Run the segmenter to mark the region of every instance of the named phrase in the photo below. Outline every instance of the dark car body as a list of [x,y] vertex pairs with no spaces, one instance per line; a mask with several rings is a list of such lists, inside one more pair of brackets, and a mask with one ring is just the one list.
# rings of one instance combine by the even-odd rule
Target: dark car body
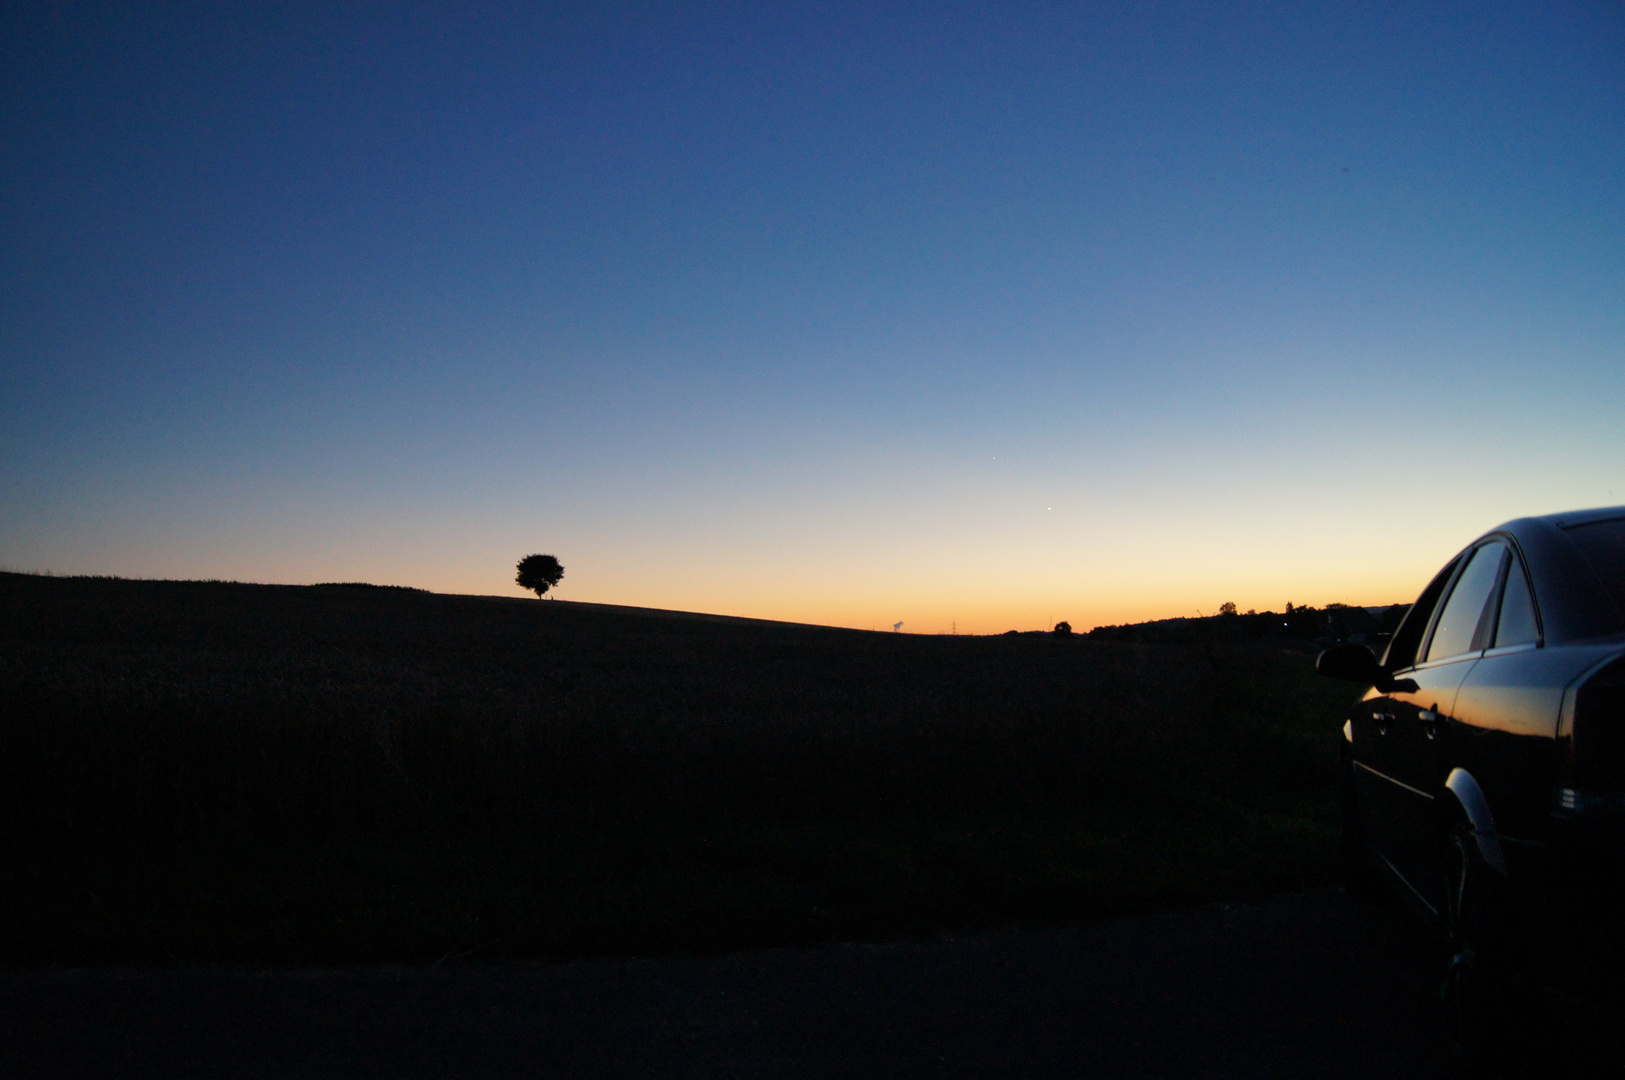
[[1514,520],[1476,539],[1434,576],[1396,631],[1380,663],[1353,645],[1327,651],[1320,659],[1322,673],[1373,682],[1344,723],[1345,838],[1351,876],[1381,877],[1441,926],[1449,943],[1446,995],[1463,990],[1451,980],[1471,980],[1477,995],[1504,982],[1556,991],[1565,998],[1617,1015],[1623,1002],[1625,901],[1625,507]]

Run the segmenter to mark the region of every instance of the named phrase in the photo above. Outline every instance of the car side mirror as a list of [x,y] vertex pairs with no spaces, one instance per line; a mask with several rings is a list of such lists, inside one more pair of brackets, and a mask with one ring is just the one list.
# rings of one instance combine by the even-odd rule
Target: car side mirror
[[1325,650],[1317,657],[1316,670],[1321,675],[1342,680],[1373,685],[1382,693],[1414,691],[1417,687],[1413,680],[1393,680],[1368,647],[1357,644],[1345,644]]
[[1330,648],[1320,653],[1316,661],[1316,670],[1320,675],[1346,681],[1373,684],[1386,676],[1371,650],[1363,644],[1345,644]]

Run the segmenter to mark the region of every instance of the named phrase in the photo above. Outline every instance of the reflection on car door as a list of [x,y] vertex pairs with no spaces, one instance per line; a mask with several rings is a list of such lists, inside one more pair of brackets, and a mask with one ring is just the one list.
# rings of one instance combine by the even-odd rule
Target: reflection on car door
[[1416,689],[1397,689],[1387,695],[1388,730],[1383,769],[1389,788],[1386,804],[1391,817],[1384,832],[1387,847],[1383,854],[1423,901],[1438,910],[1439,891],[1436,794],[1443,784],[1443,736],[1454,708],[1457,692],[1481,654],[1486,633],[1485,612],[1500,578],[1507,547],[1494,539],[1472,551],[1455,578],[1419,652],[1420,661],[1407,671],[1394,673],[1396,678],[1414,681]]
[[1418,685],[1418,690],[1390,694],[1389,754],[1393,840],[1389,859],[1413,889],[1433,910],[1438,910],[1437,838],[1435,796],[1442,784],[1442,736],[1462,682],[1477,660],[1477,656],[1459,656],[1417,667],[1407,674]]
[[[1396,866],[1392,851],[1402,841],[1394,823],[1401,812],[1400,795],[1404,793],[1390,777],[1396,775],[1394,730],[1397,707],[1392,695],[1373,686],[1351,717],[1349,726],[1351,771],[1362,832],[1374,849],[1391,866]],[[1426,587],[1404,617],[1381,661],[1385,671],[1408,673],[1416,666],[1415,662],[1440,601],[1461,566],[1461,558],[1446,565]]]

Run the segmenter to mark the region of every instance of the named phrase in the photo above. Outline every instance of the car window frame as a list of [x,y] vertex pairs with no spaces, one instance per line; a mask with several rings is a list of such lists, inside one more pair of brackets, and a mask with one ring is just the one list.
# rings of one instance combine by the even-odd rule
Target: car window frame
[[1425,656],[1430,652],[1434,636],[1443,613],[1448,606],[1460,579],[1479,551],[1492,544],[1499,544],[1503,551],[1494,582],[1481,610],[1469,644],[1479,646],[1447,657],[1431,658],[1412,663],[1412,668],[1417,670],[1482,656],[1485,650],[1482,645],[1486,614],[1491,607],[1490,600],[1495,600],[1495,610],[1499,610],[1499,587],[1503,584],[1509,546],[1500,534],[1482,538],[1458,555],[1450,580],[1435,603],[1425,632],[1416,651],[1418,656]]
[[[1391,673],[1414,670],[1417,666],[1416,656],[1422,651],[1423,644],[1428,641],[1432,621],[1440,606],[1440,599],[1446,592],[1463,563],[1463,553],[1459,553],[1437,572],[1409,608],[1391,637],[1382,657],[1383,668]],[[1421,627],[1414,645],[1407,644],[1412,620],[1420,621]],[[1410,650],[1401,664],[1401,657],[1393,652],[1397,648]]]
[[1508,534],[1496,534],[1506,545],[1508,556],[1504,559],[1500,578],[1495,593],[1494,614],[1488,624],[1491,635],[1497,630],[1504,601],[1506,589],[1514,572],[1520,572],[1529,596],[1535,624],[1535,639],[1510,645],[1489,645],[1480,654],[1487,657],[1504,655],[1543,648],[1545,643],[1539,600],[1532,577],[1515,538]]

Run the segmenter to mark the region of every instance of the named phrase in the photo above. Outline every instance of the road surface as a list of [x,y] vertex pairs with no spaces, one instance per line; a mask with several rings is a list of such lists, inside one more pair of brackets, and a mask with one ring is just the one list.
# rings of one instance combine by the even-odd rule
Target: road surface
[[1338,890],[1320,890],[1262,902],[1034,930],[1012,930],[959,938],[665,959],[269,972],[213,969],[0,971],[0,1076],[22,1080],[38,1077],[857,1077],[1094,1077],[1177,1078],[1438,1077],[1447,1071],[1437,1033],[1437,987],[1420,936],[1389,908],[1359,906]]

